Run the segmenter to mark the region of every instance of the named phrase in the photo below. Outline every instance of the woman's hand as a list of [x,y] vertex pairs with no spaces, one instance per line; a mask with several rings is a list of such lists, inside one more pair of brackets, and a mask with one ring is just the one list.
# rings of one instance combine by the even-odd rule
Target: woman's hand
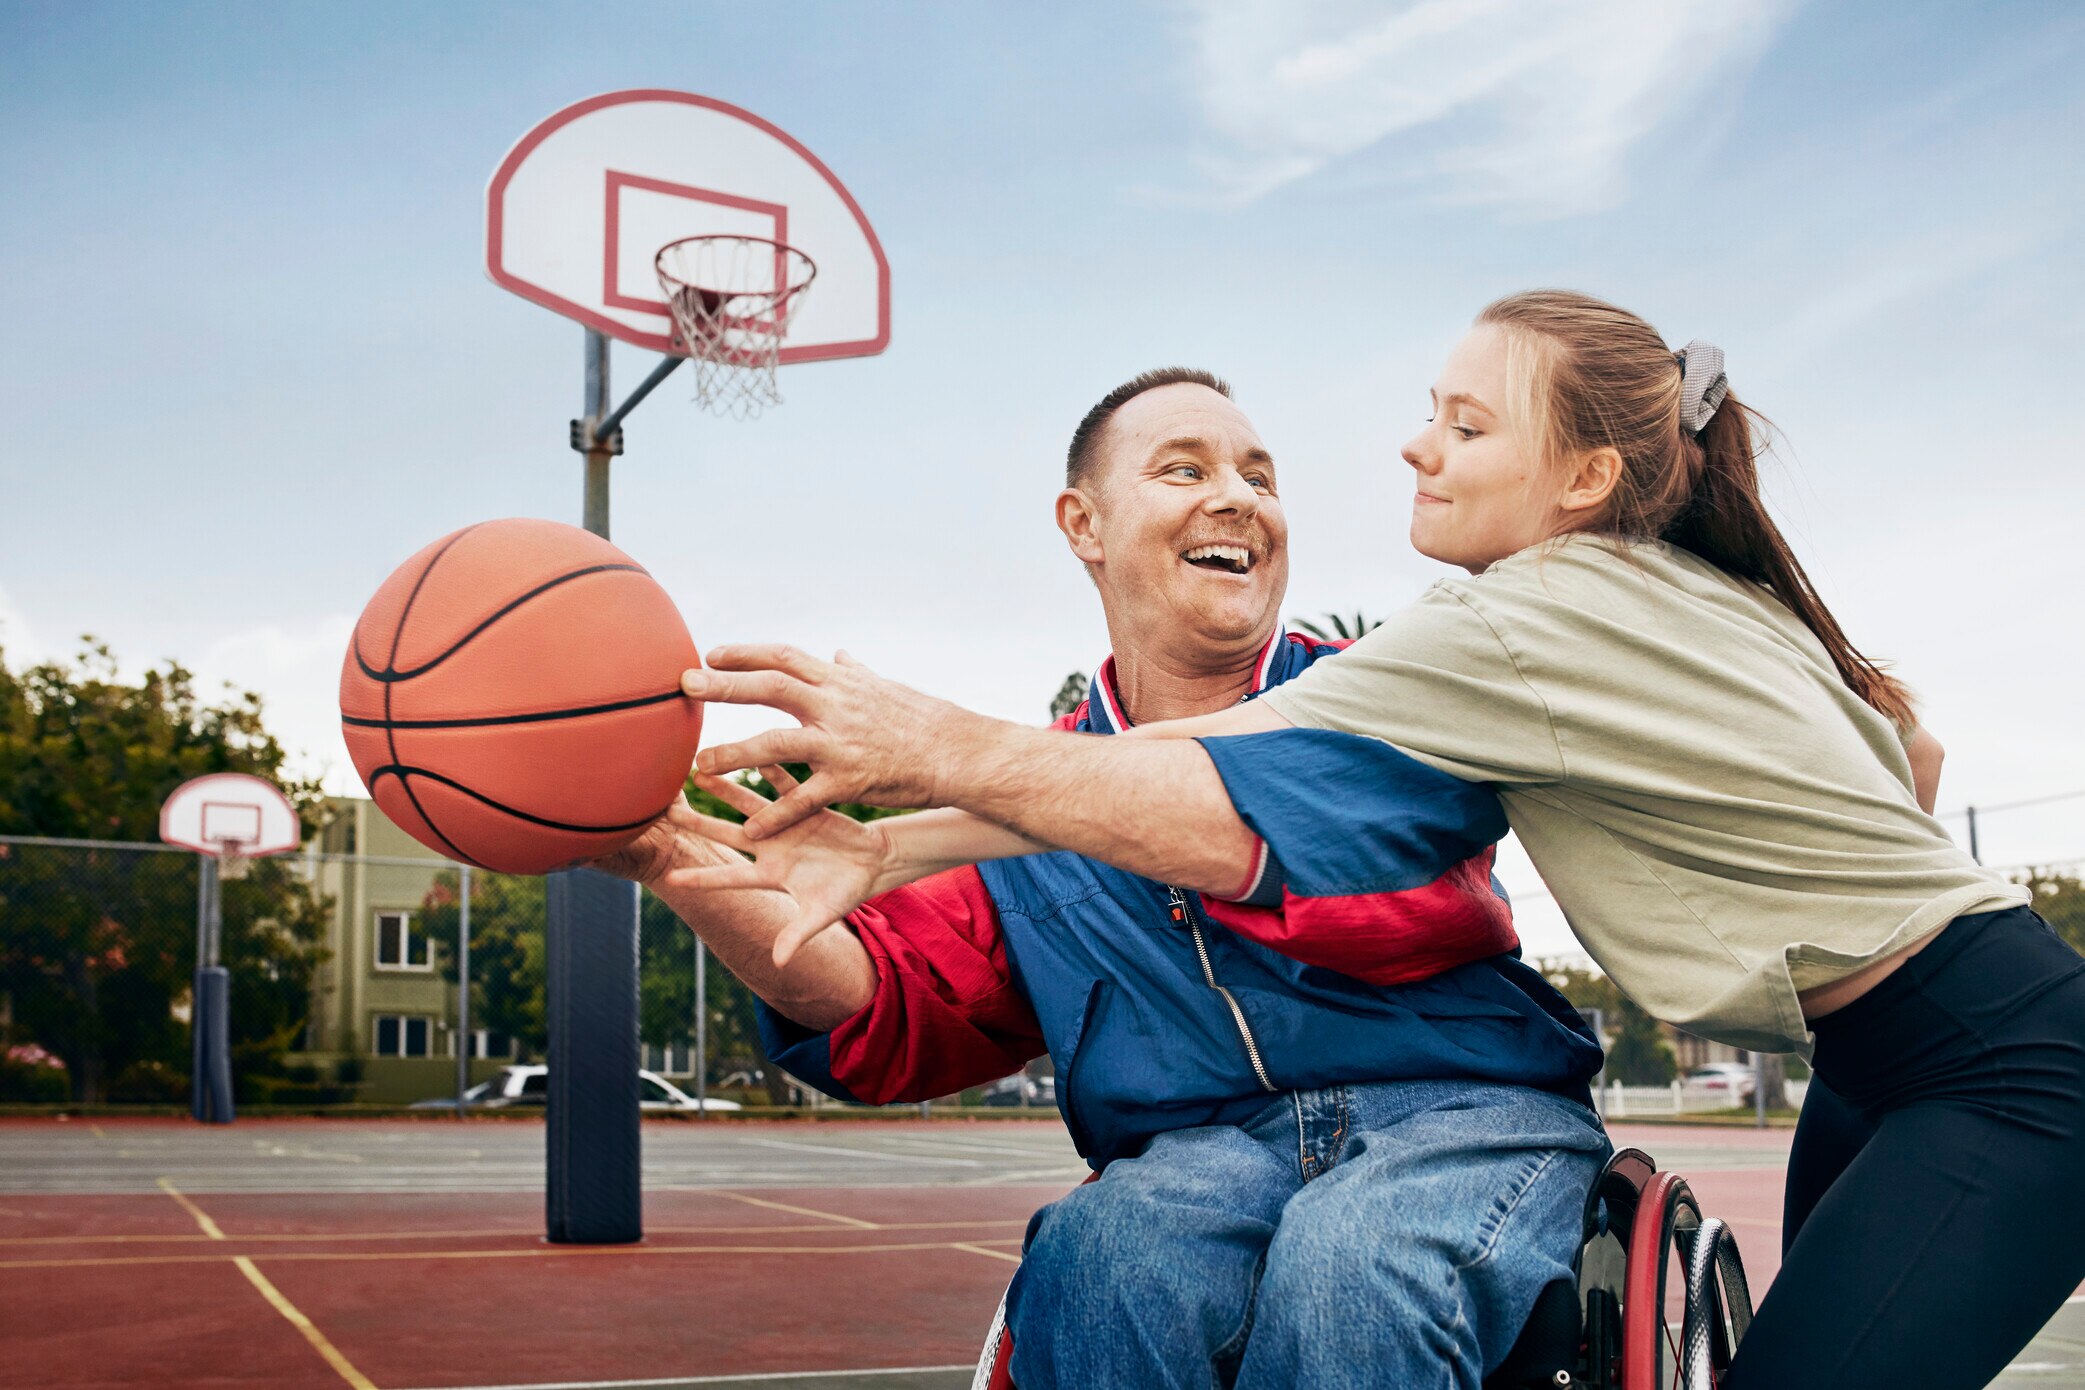
[[[796,918],[775,939],[772,957],[777,968],[785,967],[803,945],[877,892],[879,879],[896,858],[890,839],[876,823],[862,824],[830,810],[817,811],[786,829],[758,840],[748,839],[743,826],[689,810],[702,836],[749,857],[728,863],[677,867],[664,874],[664,884],[689,889],[776,889],[787,893],[796,903]],[[700,773],[695,776],[700,787],[749,817],[769,807],[770,801],[738,783]],[[767,765],[760,770],[780,796],[798,789],[798,781],[778,765]]]

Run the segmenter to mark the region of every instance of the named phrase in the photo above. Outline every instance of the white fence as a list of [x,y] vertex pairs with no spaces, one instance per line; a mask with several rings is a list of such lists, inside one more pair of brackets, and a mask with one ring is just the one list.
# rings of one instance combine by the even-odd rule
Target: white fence
[[[1626,1086],[1615,1083],[1604,1088],[1605,1116],[1608,1120],[1710,1112],[1750,1106],[1749,1089],[1739,1092],[1731,1088],[1711,1088],[1676,1080],[1668,1086]],[[1788,1101],[1799,1109],[1807,1089],[1807,1081],[1790,1079],[1785,1084]]]

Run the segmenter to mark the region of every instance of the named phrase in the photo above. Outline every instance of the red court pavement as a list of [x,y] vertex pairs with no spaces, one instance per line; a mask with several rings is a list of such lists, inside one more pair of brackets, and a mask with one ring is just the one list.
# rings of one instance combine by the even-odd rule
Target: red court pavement
[[[315,1387],[468,1385],[955,1364],[973,1358],[1031,1211],[1065,1190],[1060,1186],[665,1191],[647,1195],[646,1241],[638,1247],[552,1247],[542,1243],[542,1198],[533,1194],[5,1196],[6,1236],[0,1236],[0,1339],[8,1384],[74,1388],[151,1385]],[[243,1256],[276,1293],[275,1301],[236,1263]]]
[[[1012,1266],[1027,1216],[1068,1184],[660,1189],[646,1194],[646,1241],[639,1247],[548,1247],[540,1192],[149,1193],[134,1196],[0,1193],[0,1382],[67,1389],[166,1384],[360,1390],[946,1365],[969,1361]],[[1778,1265],[1780,1187],[1787,1132],[1615,1125],[1616,1144],[1641,1146],[1689,1179],[1705,1209],[1735,1226],[1757,1292]]]

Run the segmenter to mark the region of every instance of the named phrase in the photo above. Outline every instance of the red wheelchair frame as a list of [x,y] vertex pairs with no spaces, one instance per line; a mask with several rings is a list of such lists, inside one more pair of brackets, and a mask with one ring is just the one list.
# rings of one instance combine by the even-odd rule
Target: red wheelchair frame
[[[1484,1381],[1484,1390],[1713,1390],[1750,1323],[1752,1304],[1735,1241],[1723,1221],[1705,1217],[1683,1178],[1663,1171],[1641,1150],[1623,1149],[1610,1158],[1588,1197],[1583,1238],[1572,1281],[1559,1280],[1545,1288],[1505,1362]],[[1002,1298],[986,1340],[971,1390],[1015,1390],[1009,1369],[1012,1346]]]

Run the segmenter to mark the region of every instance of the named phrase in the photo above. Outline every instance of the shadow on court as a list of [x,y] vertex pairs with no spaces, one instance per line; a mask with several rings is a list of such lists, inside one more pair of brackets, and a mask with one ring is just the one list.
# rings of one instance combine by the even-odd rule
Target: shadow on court
[[[959,1390],[1016,1256],[1027,1217],[1084,1175],[1061,1127],[1053,1122],[649,1125],[645,1131],[645,1242],[629,1247],[553,1247],[543,1242],[541,1125],[511,1122],[244,1121],[229,1128],[134,1120],[0,1122],[0,1359],[10,1383],[57,1388],[155,1385],[432,1390],[436,1387],[766,1386],[803,1390]],[[1689,1176],[1706,1209],[1733,1222],[1758,1289],[1774,1270],[1785,1133],[1618,1126],[1615,1134]],[[1999,1383],[2085,1388],[2085,1307],[2073,1302]]]

